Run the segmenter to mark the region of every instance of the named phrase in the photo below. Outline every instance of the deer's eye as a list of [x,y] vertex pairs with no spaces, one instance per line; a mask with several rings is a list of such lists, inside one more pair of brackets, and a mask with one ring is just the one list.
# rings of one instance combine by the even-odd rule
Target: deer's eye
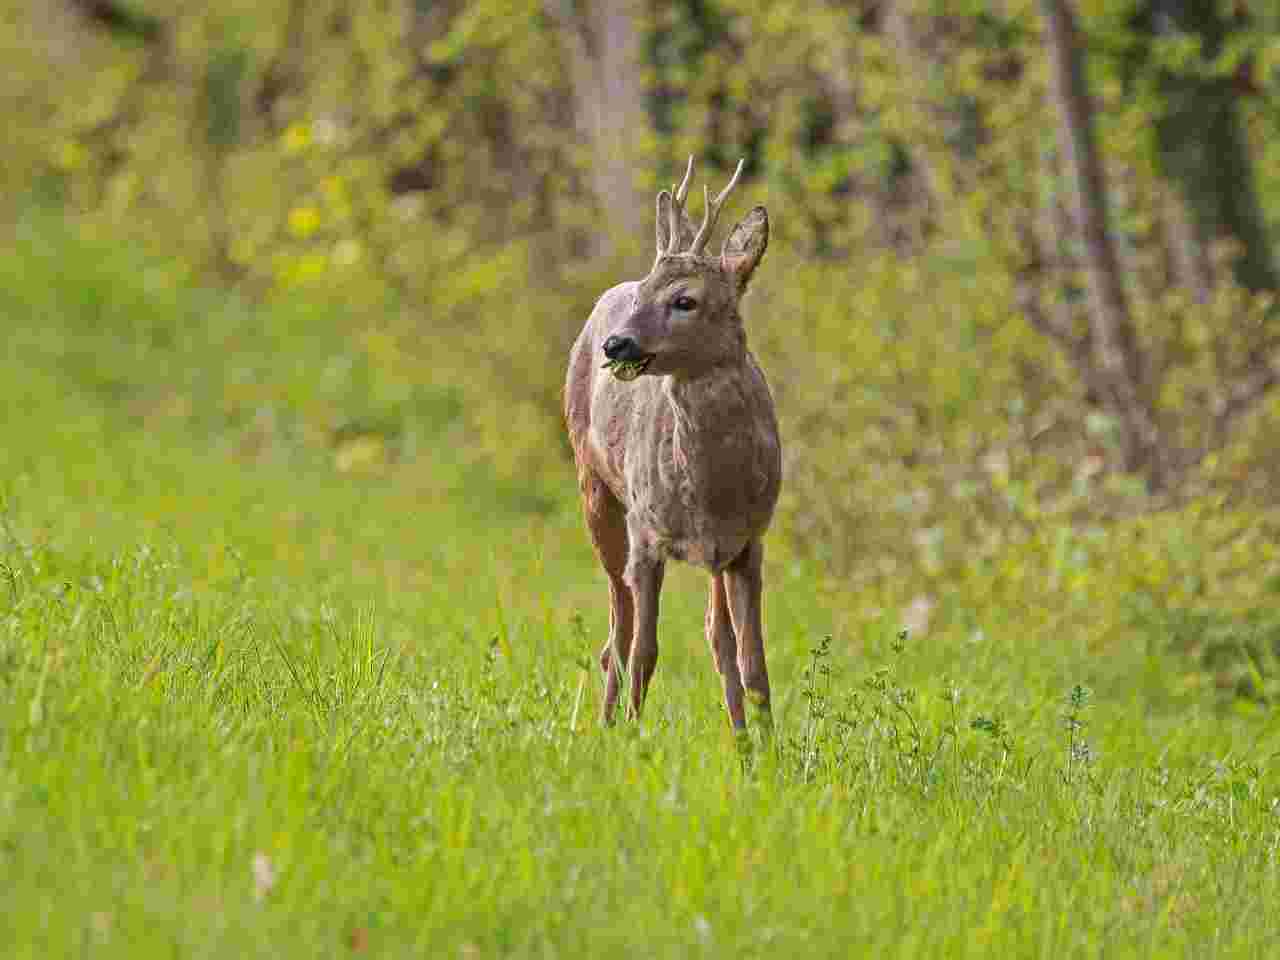
[[685,311],[693,311],[697,306],[697,301],[692,297],[685,295],[680,295],[672,301],[672,305],[676,310]]

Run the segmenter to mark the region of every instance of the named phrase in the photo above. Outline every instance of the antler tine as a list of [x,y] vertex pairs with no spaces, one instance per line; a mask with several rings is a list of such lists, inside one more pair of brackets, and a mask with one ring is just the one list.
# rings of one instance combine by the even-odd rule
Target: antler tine
[[708,188],[705,183],[703,188],[704,198],[704,216],[703,221],[690,247],[690,252],[695,254],[700,253],[710,235],[711,230],[714,226],[713,210]]
[[700,254],[708,241],[715,226],[722,205],[728,196],[737,184],[745,165],[745,159],[740,159],[733,176],[727,185],[712,202],[709,197],[709,191],[704,184],[704,220],[690,248],[690,252],[694,254]]
[[672,255],[679,252],[683,209],[693,169],[693,155],[690,155],[683,180],[678,188],[672,184],[671,191],[672,201],[669,208],[669,238],[667,250],[660,251],[660,255]]
[[692,154],[688,157],[686,172],[677,192],[673,187],[673,195],[679,205],[683,206],[687,196],[688,188],[693,170],[694,158]]
[[679,234],[681,207],[680,201],[676,197],[676,187],[672,184],[671,195],[671,201],[668,207],[669,235],[666,249],[662,251],[660,255],[671,255],[678,252],[680,243]]

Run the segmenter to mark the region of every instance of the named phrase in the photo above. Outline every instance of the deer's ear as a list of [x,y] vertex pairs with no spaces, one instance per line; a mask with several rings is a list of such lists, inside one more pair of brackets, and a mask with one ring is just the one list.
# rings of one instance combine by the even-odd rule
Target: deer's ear
[[672,201],[671,192],[664,190],[657,195],[656,214],[656,233],[657,255],[660,256],[670,248],[670,212]]
[[730,232],[724,243],[721,258],[722,267],[736,277],[741,287],[745,287],[764,254],[768,243],[769,227],[766,209],[762,206],[756,206]]

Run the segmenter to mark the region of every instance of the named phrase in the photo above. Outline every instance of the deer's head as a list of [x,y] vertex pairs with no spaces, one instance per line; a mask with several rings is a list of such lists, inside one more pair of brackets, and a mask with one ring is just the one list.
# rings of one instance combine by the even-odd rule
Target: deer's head
[[630,380],[642,374],[696,377],[718,366],[740,362],[745,352],[745,333],[737,306],[768,244],[768,218],[764,206],[757,206],[731,230],[718,257],[704,253],[722,206],[737,183],[744,165],[741,160],[730,182],[713,201],[704,186],[705,216],[696,234],[684,208],[694,161],[691,156],[682,184],[657,196],[657,256],[649,274],[638,285],[629,316],[602,344],[607,364],[619,379]]

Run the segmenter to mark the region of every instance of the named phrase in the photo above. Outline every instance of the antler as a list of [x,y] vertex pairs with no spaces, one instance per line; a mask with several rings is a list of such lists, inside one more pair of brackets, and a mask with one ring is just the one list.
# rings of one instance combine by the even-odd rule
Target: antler
[[714,202],[710,200],[708,188],[704,185],[704,220],[690,247],[690,254],[700,254],[708,241],[715,226],[722,205],[737,183],[745,166],[745,159],[740,159],[734,174],[727,185],[716,198]]
[[[673,185],[670,194],[671,200],[667,211],[669,228],[666,245],[658,251],[659,258],[680,253],[682,226],[687,218],[684,207],[692,175],[694,159],[690,154],[684,176],[678,188]],[[714,229],[723,203],[739,181],[746,161],[740,160],[731,180],[713,202],[710,198],[708,189],[704,186],[704,219],[687,252],[696,255],[701,254]],[[661,215],[662,199],[666,191],[659,197],[659,215]]]
[[685,174],[679,188],[672,186],[672,200],[669,210],[669,222],[670,226],[668,247],[662,254],[673,254],[679,252],[682,216],[693,169],[694,157],[690,154]]

